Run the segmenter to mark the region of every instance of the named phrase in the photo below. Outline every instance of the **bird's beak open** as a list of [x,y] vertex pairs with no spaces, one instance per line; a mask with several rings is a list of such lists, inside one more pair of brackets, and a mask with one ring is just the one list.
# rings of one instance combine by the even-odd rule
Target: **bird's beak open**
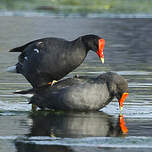
[[123,104],[128,95],[127,91],[126,93],[123,93],[120,100],[119,101],[119,106],[121,112],[123,109]]
[[103,52],[105,43],[105,40],[103,39],[99,39],[98,44],[98,48],[99,46],[97,53],[102,62],[103,64],[104,62],[104,56]]

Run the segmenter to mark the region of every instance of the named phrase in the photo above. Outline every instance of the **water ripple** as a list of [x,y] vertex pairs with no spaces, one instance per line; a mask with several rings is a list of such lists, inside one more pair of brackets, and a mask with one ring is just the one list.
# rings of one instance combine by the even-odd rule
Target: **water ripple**
[[56,140],[50,137],[50,138],[45,137],[31,138],[33,137],[22,139],[18,139],[17,142],[29,143],[33,144],[42,145],[55,145],[72,146],[77,146],[94,147],[104,147],[125,148],[129,147],[130,148],[141,148],[139,147],[146,148],[152,148],[152,137],[147,137],[141,136],[137,137],[131,136],[129,137],[122,138],[110,137],[96,137],[78,138],[70,138],[58,139]]

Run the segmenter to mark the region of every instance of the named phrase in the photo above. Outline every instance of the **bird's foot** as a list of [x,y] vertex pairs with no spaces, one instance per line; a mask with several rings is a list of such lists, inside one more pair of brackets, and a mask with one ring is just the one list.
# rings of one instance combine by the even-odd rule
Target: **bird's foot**
[[32,104],[32,112],[35,112],[37,110],[37,106],[34,104]]
[[48,83],[48,84],[52,86],[59,81],[54,80],[53,81]]
[[56,137],[54,133],[53,129],[51,129],[50,135],[53,139],[54,138]]

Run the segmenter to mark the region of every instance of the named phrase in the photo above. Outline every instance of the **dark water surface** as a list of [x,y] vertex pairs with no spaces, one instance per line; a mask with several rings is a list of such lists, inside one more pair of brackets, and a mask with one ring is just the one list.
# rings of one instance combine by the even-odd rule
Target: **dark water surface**
[[[122,151],[152,151],[152,93],[152,52],[151,48],[152,44],[152,19],[100,19],[102,18],[87,19],[75,18],[77,19],[67,18],[31,17],[27,18],[23,17],[0,17],[0,104],[0,152],[46,152],[50,151],[55,152],[59,151],[66,152],[78,152],[82,151],[86,152],[103,151],[117,152]],[[118,103],[115,100],[99,112],[84,113],[44,112],[37,112],[33,114],[30,112],[31,106],[27,104],[28,99],[27,98],[11,94],[14,90],[25,89],[31,87],[24,78],[23,76],[5,72],[5,69],[9,66],[15,64],[17,60],[18,53],[9,53],[8,50],[12,48],[34,39],[51,36],[66,38],[70,40],[84,34],[88,34],[90,33],[101,35],[106,40],[105,55],[105,65],[101,64],[96,54],[92,52],[89,53],[84,63],[72,73],[68,76],[72,76],[76,74],[83,75],[96,76],[103,72],[114,71],[124,76],[129,81],[129,95],[125,103],[123,113],[123,117],[119,113]],[[128,134],[124,133],[127,128],[128,130]]]

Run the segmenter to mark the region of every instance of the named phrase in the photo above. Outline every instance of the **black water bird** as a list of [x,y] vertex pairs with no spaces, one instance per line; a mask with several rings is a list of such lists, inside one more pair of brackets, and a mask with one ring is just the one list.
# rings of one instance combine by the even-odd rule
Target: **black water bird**
[[18,63],[14,66],[8,68],[8,72],[9,71],[22,74],[29,81],[33,87],[34,88],[38,88],[49,83],[52,83],[54,79],[55,80],[59,80],[79,66],[84,60],[87,55],[88,51],[91,50],[97,53],[103,63],[104,61],[104,56],[103,51],[105,43],[104,39],[96,35],[83,35],[85,36],[81,36],[76,39],[72,41],[68,41],[64,39],[58,38],[52,38],[54,37],[40,39],[33,41],[30,42],[22,46],[15,48],[11,49],[10,52],[21,52],[21,53],[18,58]]
[[[30,103],[31,103],[43,109],[50,108],[48,109],[62,110],[85,111],[98,110],[106,106],[115,97],[117,98],[119,103],[120,109],[121,110],[123,106],[123,103],[128,95],[128,84],[126,80],[121,76],[115,73],[111,72],[107,72],[107,73],[102,74],[95,78],[83,77],[84,76],[80,77],[69,78],[59,81],[52,86],[40,89],[36,89],[34,93],[34,96],[30,99]],[[20,93],[22,92],[17,92]]]

